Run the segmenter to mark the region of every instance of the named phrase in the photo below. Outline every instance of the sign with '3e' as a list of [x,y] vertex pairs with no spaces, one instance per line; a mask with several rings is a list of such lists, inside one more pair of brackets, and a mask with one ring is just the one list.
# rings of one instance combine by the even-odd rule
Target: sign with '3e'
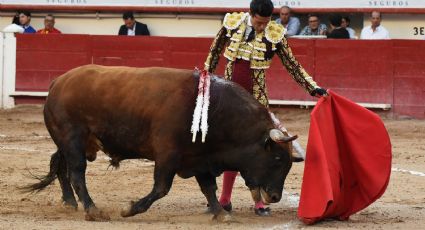
[[413,27],[413,35],[425,35],[425,26],[421,26],[423,27]]

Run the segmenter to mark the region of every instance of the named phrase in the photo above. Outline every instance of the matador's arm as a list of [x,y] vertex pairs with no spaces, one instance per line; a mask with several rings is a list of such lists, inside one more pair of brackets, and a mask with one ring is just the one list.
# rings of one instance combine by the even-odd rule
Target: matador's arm
[[276,44],[276,53],[279,57],[289,73],[294,80],[306,90],[311,94],[312,94],[315,89],[320,88],[314,80],[308,74],[301,65],[294,57],[290,48],[287,42],[286,38],[283,38],[280,43]]
[[220,56],[226,43],[228,39],[229,38],[225,35],[227,34],[227,29],[224,27],[222,27],[216,36],[211,46],[210,51],[206,60],[204,69],[213,74],[215,70],[219,61]]

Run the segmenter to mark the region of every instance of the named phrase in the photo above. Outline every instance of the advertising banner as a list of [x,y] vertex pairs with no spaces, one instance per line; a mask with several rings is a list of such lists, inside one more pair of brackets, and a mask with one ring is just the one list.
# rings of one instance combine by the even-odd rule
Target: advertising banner
[[[120,1],[114,0],[0,0],[0,4],[7,5],[33,5],[56,6],[116,6],[125,7],[129,6],[134,7],[188,7],[203,8],[207,7],[216,8],[248,8],[249,4],[251,0],[124,0]],[[354,8],[358,9],[365,8],[425,8],[425,0],[273,0],[275,6],[278,7],[286,5],[295,8],[315,8],[319,9],[340,8]]]

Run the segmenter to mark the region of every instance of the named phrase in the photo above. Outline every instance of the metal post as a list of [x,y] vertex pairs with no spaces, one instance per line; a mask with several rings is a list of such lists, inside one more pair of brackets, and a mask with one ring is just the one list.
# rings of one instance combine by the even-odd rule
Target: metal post
[[4,35],[1,31],[0,34],[0,108],[3,108],[3,90],[4,68]]
[[16,69],[16,42],[15,33],[5,32],[2,35],[3,43],[3,51],[2,56],[3,60],[2,77],[2,108],[13,108],[15,105],[14,99],[12,96],[15,91]]

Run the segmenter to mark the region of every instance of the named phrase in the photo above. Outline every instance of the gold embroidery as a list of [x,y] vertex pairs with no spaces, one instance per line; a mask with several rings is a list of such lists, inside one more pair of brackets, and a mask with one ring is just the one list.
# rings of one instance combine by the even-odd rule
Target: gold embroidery
[[211,46],[210,49],[208,56],[204,65],[204,69],[213,74],[215,70],[219,60],[220,55],[224,47],[228,40],[225,34],[227,30],[223,27],[218,33]]
[[239,27],[248,15],[248,13],[242,13],[244,12],[236,13],[238,12],[234,12],[232,13],[228,13],[226,14],[223,22],[223,26],[227,29],[229,30],[233,30]]
[[265,36],[267,40],[274,44],[276,44],[280,42],[283,39],[286,32],[286,30],[282,25],[277,23],[274,21],[270,21],[265,29]]
[[272,60],[271,59],[269,60],[259,60],[251,59],[250,65],[251,69],[268,69],[270,66]]
[[257,60],[264,60],[265,58],[265,52],[260,51],[256,50],[253,50],[252,57],[252,59]]
[[[268,69],[270,66],[271,60],[266,60],[267,45],[263,40],[265,33],[263,32],[256,35],[254,40],[247,42],[243,41],[247,23],[246,24],[247,17],[245,16],[244,23],[234,22],[237,20],[232,18],[237,18],[238,13],[233,13],[226,16],[224,25],[228,30],[228,34],[230,28],[238,29],[233,34],[230,39],[231,42],[224,52],[224,56],[230,61],[235,61],[236,58],[245,60],[251,62],[250,67],[253,69]],[[277,33],[281,31],[285,31],[283,27],[275,23],[269,23],[267,27],[268,31],[272,31],[273,33]],[[278,38],[273,34],[269,35],[276,39]],[[231,19],[232,19],[232,22],[226,22]],[[240,27],[235,27],[238,23]]]
[[253,42],[254,49],[257,50],[265,52],[267,51],[266,48],[266,44],[262,42],[254,41],[256,42]]
[[242,39],[243,39],[243,32],[245,31],[246,27],[246,23],[242,23],[239,27],[238,31],[234,32],[230,39],[232,41],[231,42],[224,52],[224,57],[225,57],[230,61],[234,61],[238,55],[238,54]]
[[265,71],[261,69],[262,70],[252,70],[253,90],[253,96],[263,105],[267,107],[268,107],[268,103],[267,92],[265,81]]
[[310,93],[313,89],[318,87],[316,83],[306,72],[294,57],[284,37],[285,29],[280,25],[274,22],[270,22],[266,28],[265,32],[256,35],[255,39],[249,42],[244,42],[244,36],[246,28],[246,14],[242,13],[227,14],[222,28],[211,46],[210,53],[205,64],[205,68],[212,73],[216,68],[221,51],[225,44],[229,44],[225,49],[224,55],[228,60],[225,69],[225,79],[232,80],[234,62],[236,58],[249,61],[250,65],[253,83],[253,95],[263,106],[268,106],[267,90],[265,82],[265,70],[270,67],[272,56],[266,52],[276,53],[279,57],[293,79]]
[[237,58],[249,61],[251,59],[252,51],[253,53],[251,45],[250,47],[246,42],[241,42],[240,45],[239,50],[237,52]]
[[230,81],[232,80],[233,72],[233,68],[234,62],[230,61],[226,64],[225,68],[224,77],[226,80],[230,80]]

